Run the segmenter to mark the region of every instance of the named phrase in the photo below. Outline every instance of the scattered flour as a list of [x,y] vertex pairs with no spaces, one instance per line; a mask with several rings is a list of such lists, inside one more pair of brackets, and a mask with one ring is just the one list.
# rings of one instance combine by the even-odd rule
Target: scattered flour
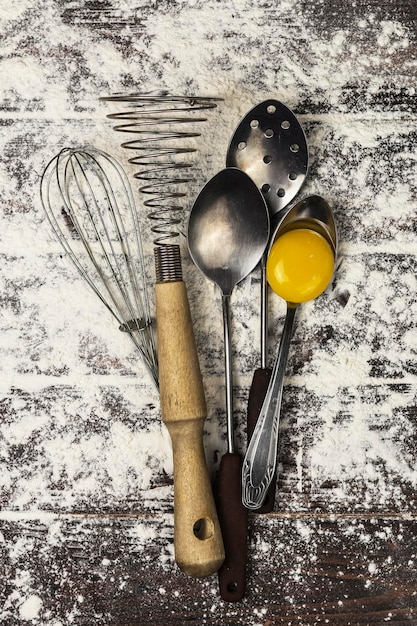
[[[340,229],[341,270],[337,273],[335,294],[330,294],[329,324],[341,331],[331,350],[317,346],[313,364],[290,376],[289,383],[326,397],[320,408],[321,425],[310,444],[310,433],[301,433],[296,457],[298,493],[303,492],[307,465],[315,485],[333,477],[343,467],[344,485],[359,474],[370,481],[378,478],[375,461],[414,485],[415,477],[409,458],[393,442],[394,430],[382,434],[369,423],[370,401],[359,396],[350,402],[348,423],[336,423],[340,409],[340,378],[335,366],[340,365],[352,390],[370,379],[370,363],[375,355],[371,334],[381,323],[388,328],[394,315],[403,325],[402,346],[413,357],[417,348],[411,320],[403,310],[404,293],[411,303],[417,282],[412,265],[401,275],[401,295],[387,279],[387,266],[370,267],[365,255],[369,251],[413,250],[415,242],[406,221],[414,214],[417,152],[413,143],[396,146],[408,115],[387,112],[379,118],[371,108],[357,111],[346,97],[350,85],[361,84],[369,101],[385,87],[397,55],[411,46],[409,29],[398,21],[378,19],[370,10],[345,27],[319,33],[292,0],[280,4],[272,15],[241,0],[222,7],[222,22],[231,25],[226,41],[224,28],[218,24],[218,4],[195,2],[164,13],[164,20],[145,20],[143,74],[157,60],[163,60],[162,71],[165,85],[177,93],[192,74],[192,90],[225,97],[225,105],[219,105],[218,130],[209,134],[200,148],[212,170],[221,167],[227,142],[219,149],[219,131],[229,137],[240,116],[264,96],[277,94],[287,105],[298,107],[305,93],[318,103],[312,111],[299,115],[309,137],[313,172],[304,190],[331,194]],[[91,327],[91,316],[100,310],[95,298],[74,274],[63,258],[54,269],[50,267],[60,248],[37,215],[29,231],[27,214],[15,211],[4,238],[10,254],[21,235],[37,245],[38,263],[31,273],[32,257],[12,258],[8,267],[14,287],[3,276],[2,291],[16,309],[5,309],[5,351],[11,371],[6,408],[9,418],[0,425],[4,447],[16,453],[31,445],[36,453],[25,464],[24,478],[13,464],[5,467],[4,480],[11,508],[75,506],[92,498],[106,485],[112,497],[128,502],[133,490],[147,494],[154,486],[155,477],[172,474],[169,438],[160,423],[156,397],[146,402],[149,391],[146,379],[130,384],[138,369],[133,351],[105,325]],[[110,92],[122,74],[134,76],[133,61],[144,42],[135,40],[132,33],[139,17],[133,6],[126,4],[129,25],[123,35],[134,56],[128,55],[112,41],[86,29],[78,57],[74,52],[81,35],[51,2],[37,2],[45,11],[37,13],[28,2],[0,16],[6,28],[5,57],[1,63],[4,93],[28,105],[21,115],[51,117],[60,122],[47,148],[50,159],[62,131],[77,134],[76,119],[92,119],[92,128],[105,128],[105,109],[96,102],[97,90]],[[198,280],[187,258],[184,265],[191,279],[193,313],[201,317],[196,333],[201,346],[210,332],[215,332],[220,349],[201,356],[209,400],[218,406],[223,401],[216,381],[222,376],[221,333],[216,306],[217,292]],[[246,333],[242,331],[246,309],[251,310],[256,286],[249,280],[239,288],[235,307],[237,364],[241,355],[250,354],[258,332],[256,315],[245,321]],[[255,60],[248,49],[238,45],[237,26],[256,41],[261,27],[268,51],[254,81]],[[308,336],[320,323],[325,304],[306,305],[297,332]],[[350,329],[360,322],[361,299],[365,297],[372,322],[361,342],[351,342]],[[389,416],[393,409],[405,411],[413,397],[394,391],[378,409],[379,415]],[[27,14],[37,41],[36,55],[17,50],[26,33],[22,25]],[[115,400],[121,373],[124,377],[120,416],[106,409],[103,423],[98,416]],[[63,39],[70,50],[67,67],[55,81],[56,63],[62,56]],[[216,419],[208,416],[207,442],[221,443]],[[245,359],[236,384],[247,385],[255,362]],[[304,37],[302,46],[286,28],[291,15]],[[343,308],[333,306],[331,298],[339,291],[350,295]],[[408,56],[403,69],[403,84],[412,92],[407,72],[413,65]],[[272,302],[278,334],[282,314],[281,302]],[[373,230],[381,222],[386,224],[387,240],[375,237]],[[63,315],[77,320],[71,342]],[[40,107],[30,110],[29,102],[36,83]],[[381,347],[395,365],[396,345]],[[25,330],[18,335],[12,323],[18,314]],[[169,487],[161,485],[152,495],[163,500]],[[32,195],[35,182],[29,178],[22,192]],[[3,180],[13,187],[15,178],[2,169]],[[68,280],[80,295],[76,302],[67,288]],[[36,401],[29,400],[35,380],[39,389]],[[65,383],[79,386],[78,395],[66,390]],[[236,60],[233,67],[224,62],[226,51]],[[244,396],[237,399],[237,412],[244,412]],[[117,142],[108,126],[105,143]],[[48,401],[42,400],[47,384],[53,390]],[[97,390],[98,381],[107,379],[111,386]],[[151,415],[144,428],[133,423]],[[205,46],[189,46],[196,36]],[[400,204],[401,210],[395,226],[392,218]],[[28,278],[24,282],[18,273],[23,268]],[[64,481],[67,490],[54,488]],[[47,277],[39,278],[39,271],[48,271]],[[277,55],[282,62],[273,68]],[[13,22],[20,25],[12,34]]]
[[[416,166],[415,121],[411,110],[381,110],[378,103],[400,65],[396,96],[404,104],[415,92],[415,61],[407,51],[414,44],[409,28],[397,20],[383,19],[369,9],[342,28],[321,27],[309,9],[294,0],[257,5],[245,0],[164,3],[150,2],[142,12],[132,0],[114,9],[113,17],[128,16],[116,42],[98,13],[91,27],[68,10],[50,0],[23,1],[0,9],[2,29],[2,83],[3,155],[0,173],[5,210],[0,218],[3,268],[0,278],[2,345],[2,388],[0,433],[2,524],[37,521],[47,528],[46,545],[52,548],[62,541],[60,514],[81,511],[172,511],[172,461],[169,437],[160,422],[158,401],[134,352],[66,261],[45,225],[36,192],[42,167],[64,145],[89,142],[127,159],[105,117],[110,108],[97,103],[97,96],[124,90],[150,90],[162,84],[174,93],[189,92],[220,96],[225,99],[200,146],[200,184],[223,166],[228,140],[242,114],[269,95],[296,109],[309,138],[312,171],[304,193],[322,193],[332,201],[340,230],[340,265],[334,286],[322,299],[300,311],[285,394],[289,416],[282,432],[293,451],[294,487],[280,495],[280,508],[303,509],[302,495],[310,496],[312,505],[335,511],[358,507],[364,511],[414,508],[405,491],[416,486],[414,431],[410,413],[415,405],[416,337],[413,313],[416,292],[415,241]],[[217,291],[208,286],[185,259],[197,335],[210,410],[205,433],[210,464],[224,443],[221,330]],[[239,441],[244,441],[243,428],[247,388],[257,363],[258,319],[254,306],[258,285],[253,277],[238,287],[233,305],[237,376],[236,407]],[[85,598],[77,597],[65,620],[43,615],[44,601],[24,566],[16,577],[0,615],[47,626],[75,625]],[[3,534],[0,540],[12,564],[34,549],[30,535],[12,543]],[[156,540],[156,529],[141,521],[130,527],[130,539],[138,550]],[[273,343],[279,339],[283,314],[282,303],[273,300]],[[157,564],[169,568],[173,562],[172,540],[166,535],[166,547]],[[301,521],[297,525],[300,541],[308,545],[313,528]],[[293,561],[290,571],[293,582],[300,582],[304,563]],[[271,548],[266,538],[256,547],[264,557]],[[262,610],[256,610],[251,626],[267,620]],[[111,558],[103,557],[101,565],[112,575]],[[377,564],[369,562],[368,575],[377,573]],[[158,587],[162,599],[168,590]]]
[[31,595],[20,605],[19,610],[19,614],[22,620],[32,620],[38,618],[40,611],[42,607],[42,600],[39,596]]

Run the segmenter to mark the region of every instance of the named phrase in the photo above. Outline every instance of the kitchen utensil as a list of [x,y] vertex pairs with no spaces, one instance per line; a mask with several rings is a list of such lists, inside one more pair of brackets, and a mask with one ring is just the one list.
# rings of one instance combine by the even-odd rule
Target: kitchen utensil
[[[227,165],[238,167],[248,173],[262,191],[269,209],[271,218],[275,219],[285,209],[301,188],[306,176],[308,165],[308,154],[306,138],[302,128],[292,111],[282,103],[273,99],[268,99],[253,108],[240,122],[229,144],[226,161]],[[261,297],[261,367],[255,370],[249,393],[247,412],[247,436],[249,442],[254,430],[271,376],[271,368],[267,367],[268,344],[268,294],[265,273],[266,255],[261,260],[260,275]],[[258,513],[270,512],[274,508],[276,481],[275,475],[266,494],[264,503],[257,509]]]
[[[152,231],[155,236],[154,242],[155,246],[174,245],[178,242],[179,228],[182,224],[185,209],[184,202],[193,179],[191,171],[195,166],[195,161],[192,157],[197,149],[191,142],[200,136],[198,129],[208,118],[201,113],[216,108],[221,98],[193,96],[174,96],[163,90],[142,94],[122,94],[104,97],[100,100],[123,105],[125,110],[108,114],[108,118],[117,122],[113,129],[132,138],[128,141],[124,141],[121,145],[133,154],[128,160],[133,166],[141,168],[134,173],[134,178],[141,182],[139,190],[144,200],[143,204],[149,211],[147,216],[153,224]],[[159,255],[161,250],[156,249],[155,254]]]
[[103,303],[116,319],[120,329],[128,334],[138,351],[154,384],[158,388],[158,373],[156,352],[148,296],[140,230],[131,189],[126,175],[119,163],[105,152],[92,148],[65,148],[48,163],[41,180],[41,201],[52,228],[64,249],[81,274]]
[[207,412],[186,287],[183,281],[178,229],[182,223],[184,208],[181,203],[191,182],[190,170],[195,163],[187,158],[196,150],[187,142],[200,134],[196,128],[207,119],[198,112],[215,108],[219,99],[211,98],[173,96],[164,91],[154,93],[111,96],[103,99],[125,105],[127,110],[107,116],[120,122],[114,130],[132,135],[134,139],[121,144],[134,153],[129,163],[142,168],[133,175],[144,183],[139,189],[145,199],[154,238],[156,281],[155,287],[159,373],[162,418],[168,429],[172,442],[174,466],[174,537],[175,559],[180,568],[189,575],[202,577],[210,575],[218,570],[224,559],[224,548],[204,451],[203,428]]
[[[278,441],[280,412],[284,378],[295,314],[300,302],[317,296],[327,286],[323,284],[313,296],[313,291],[305,293],[294,301],[287,301],[287,310],[282,337],[265,398],[243,462],[242,479],[242,501],[250,509],[257,509],[264,501],[266,491],[275,473]],[[326,201],[319,196],[314,195],[304,199],[295,205],[285,216],[275,231],[269,251],[267,267],[276,243],[289,234],[304,232],[318,234],[330,251],[332,263],[327,283],[331,280],[337,249],[337,234],[333,215]],[[293,264],[296,270],[308,268],[314,258],[310,256],[304,258],[304,249],[308,250],[309,256],[314,250],[307,247],[303,241],[303,245],[290,251],[293,256]],[[291,266],[287,282],[293,291],[297,285],[291,283],[293,274]],[[309,277],[312,287],[316,277]],[[295,280],[306,280],[304,276]],[[318,274],[321,266],[318,262]],[[320,259],[316,253],[316,258]]]
[[233,404],[233,383],[231,353],[230,312],[230,298],[234,287],[250,273],[260,260],[268,241],[269,233],[269,220],[268,211],[261,193],[249,176],[237,168],[226,168],[217,174],[207,183],[198,196],[191,210],[188,225],[188,243],[191,256],[198,268],[212,281],[217,284],[222,293],[222,302],[225,355],[227,433],[227,452],[222,457],[219,472],[217,492],[217,505],[225,546],[225,561],[219,572],[220,589],[222,598],[228,601],[239,601],[244,595],[247,540],[247,511],[241,504],[241,455],[235,451]]

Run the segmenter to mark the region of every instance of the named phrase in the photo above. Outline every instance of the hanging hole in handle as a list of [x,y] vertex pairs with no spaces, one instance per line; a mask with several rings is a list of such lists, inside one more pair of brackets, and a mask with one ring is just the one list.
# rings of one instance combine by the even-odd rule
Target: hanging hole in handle
[[195,522],[193,526],[193,533],[197,539],[203,541],[208,539],[212,537],[214,532],[214,525],[211,519],[205,518],[201,518]]
[[239,587],[237,582],[233,581],[234,582],[229,582],[227,585],[227,591],[232,594],[237,592]]

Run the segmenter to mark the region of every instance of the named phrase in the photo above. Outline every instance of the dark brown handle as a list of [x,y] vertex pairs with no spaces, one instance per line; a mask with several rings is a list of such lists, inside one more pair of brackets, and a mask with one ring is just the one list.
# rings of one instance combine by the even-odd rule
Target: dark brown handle
[[225,453],[222,458],[216,481],[215,494],[218,516],[222,533],[225,551],[225,560],[218,573],[220,593],[223,600],[230,602],[237,602],[242,600],[245,594],[246,584],[246,570],[248,535],[248,511],[241,501],[241,485],[242,457],[237,453]]
[[[260,368],[255,370],[249,394],[247,409],[247,436],[248,444],[252,435],[263,403],[271,376],[272,369],[267,368]],[[270,512],[274,509],[277,474],[275,473],[266,494],[264,502],[262,506],[254,511],[256,513],[266,513]]]

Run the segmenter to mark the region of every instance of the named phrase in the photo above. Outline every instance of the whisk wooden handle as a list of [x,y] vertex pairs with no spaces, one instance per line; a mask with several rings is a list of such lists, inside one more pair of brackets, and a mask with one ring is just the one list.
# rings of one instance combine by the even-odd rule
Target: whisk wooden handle
[[174,466],[174,537],[175,559],[179,567],[189,575],[197,577],[209,576],[219,569],[224,559],[224,548],[204,453],[203,440],[203,427],[206,415],[206,404],[195,342],[187,293],[184,281],[156,283],[156,305],[159,375],[162,417],[172,439]]

